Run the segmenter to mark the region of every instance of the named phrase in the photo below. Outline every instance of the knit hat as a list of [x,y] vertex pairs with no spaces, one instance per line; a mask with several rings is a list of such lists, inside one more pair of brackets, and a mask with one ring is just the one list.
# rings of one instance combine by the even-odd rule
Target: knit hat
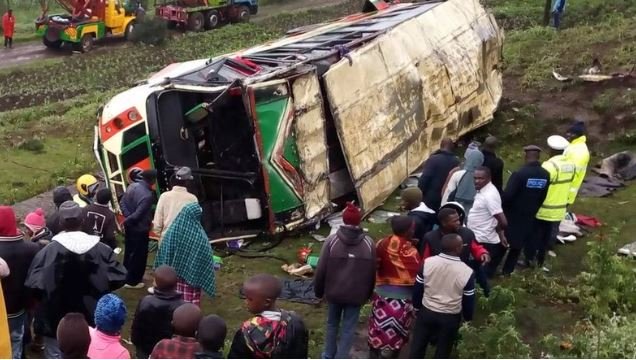
[[98,330],[111,334],[115,334],[120,332],[126,319],[127,311],[125,304],[119,297],[113,294],[107,294],[100,298],[96,306],[94,318],[95,323]]
[[188,167],[181,167],[175,174],[176,179],[179,180],[193,180],[193,177],[191,169]]
[[44,210],[38,207],[34,212],[27,214],[24,220],[24,225],[28,228],[33,232],[37,232],[46,227],[46,222]]
[[106,205],[111,201],[112,195],[111,191],[107,188],[103,188],[97,191],[96,198],[95,198],[97,203],[102,205]]
[[67,187],[61,186],[57,186],[53,191],[53,201],[55,205],[58,209],[60,205],[66,201],[72,200],[72,196],[70,192]]
[[362,215],[360,209],[350,202],[348,202],[343,212],[342,216],[344,224],[349,225],[356,226],[360,225],[362,219]]
[[87,355],[91,340],[88,324],[82,313],[67,313],[60,321],[57,328],[57,341],[64,358],[87,358]]
[[586,130],[586,127],[584,121],[578,120],[577,120],[568,128],[567,133],[570,134],[577,136],[581,136],[585,134]]
[[17,229],[16,220],[15,214],[13,210],[10,206],[0,206],[0,237],[14,237],[20,234]]
[[61,220],[74,219],[80,219],[82,214],[82,210],[78,204],[73,201],[66,201],[60,205],[59,210],[60,218]]

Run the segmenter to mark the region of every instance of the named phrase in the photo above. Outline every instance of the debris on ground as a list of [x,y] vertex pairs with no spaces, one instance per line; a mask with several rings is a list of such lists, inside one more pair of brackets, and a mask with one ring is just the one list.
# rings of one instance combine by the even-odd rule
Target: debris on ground
[[622,247],[617,251],[619,255],[622,255],[636,257],[636,242],[632,242],[632,243],[627,244]]
[[[601,74],[602,68],[598,59],[594,59],[594,61],[591,67],[586,69],[583,74],[576,76],[579,80],[586,82],[601,82],[614,79],[622,79],[632,77],[635,70],[634,68],[628,72],[619,72],[608,74]],[[563,82],[572,81],[574,78],[574,76],[566,76],[561,74],[554,70],[553,69],[552,76],[558,81]]]
[[329,225],[331,229],[329,235],[330,236],[335,234],[340,226],[344,225],[344,223],[342,217],[342,210],[341,212],[335,213],[329,216],[325,219],[325,222]]
[[601,161],[598,168],[594,169],[600,176],[611,179],[616,178],[628,181],[631,180],[636,179],[636,155],[630,151],[622,151],[605,158]]
[[418,186],[419,179],[422,174],[422,172],[418,172],[410,175],[400,186],[402,189],[410,187],[414,187]]
[[389,219],[395,216],[399,216],[401,214],[397,212],[388,211],[384,210],[376,210],[369,215],[368,220],[370,222],[376,224],[381,224],[386,223],[390,220]]

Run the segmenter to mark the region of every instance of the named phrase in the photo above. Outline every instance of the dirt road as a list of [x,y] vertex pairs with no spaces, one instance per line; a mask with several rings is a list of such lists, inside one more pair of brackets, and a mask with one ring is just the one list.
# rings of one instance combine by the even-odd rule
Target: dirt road
[[[52,51],[48,49],[40,42],[31,42],[27,43],[17,44],[11,49],[0,49],[0,69],[24,65],[35,60],[65,57],[72,56],[73,52],[69,49],[57,51]],[[282,13],[292,13],[310,9],[320,8],[338,4],[346,0],[323,0],[319,1],[313,0],[295,0],[286,3],[261,6],[259,9],[259,14],[252,19],[255,23]],[[114,40],[99,44],[101,48],[107,48],[124,45],[124,41],[120,39],[112,39]]]

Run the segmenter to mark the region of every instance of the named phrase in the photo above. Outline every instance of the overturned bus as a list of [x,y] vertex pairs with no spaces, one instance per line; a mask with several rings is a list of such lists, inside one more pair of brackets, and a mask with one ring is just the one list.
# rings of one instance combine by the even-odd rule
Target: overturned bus
[[343,199],[354,199],[367,213],[380,205],[438,146],[443,137],[456,138],[490,121],[501,97],[502,89],[501,61],[503,36],[494,19],[476,0],[448,0],[392,5],[374,12],[357,14],[328,23],[300,29],[277,41],[223,56],[170,65],[139,85],[115,96],[103,108],[96,131],[95,152],[114,196],[115,208],[128,183],[127,174],[133,168],[158,169],[157,192],[168,190],[170,177],[178,167],[189,166],[195,176],[193,188],[204,210],[204,226],[212,239],[252,237],[262,234],[277,234],[316,222],[334,210],[332,205]]

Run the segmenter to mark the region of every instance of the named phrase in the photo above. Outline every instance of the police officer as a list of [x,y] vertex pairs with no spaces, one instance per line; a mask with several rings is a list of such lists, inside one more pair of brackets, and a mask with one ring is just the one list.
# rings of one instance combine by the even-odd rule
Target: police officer
[[548,268],[543,266],[547,249],[554,245],[560,222],[564,219],[567,211],[570,190],[575,174],[575,164],[561,152],[570,144],[564,137],[554,135],[548,138],[548,144],[552,151],[553,156],[542,164],[542,167],[549,172],[550,180],[548,191],[544,201],[536,215],[537,220],[537,225],[536,238],[531,243],[532,247],[528,251],[526,260],[530,262],[534,260],[534,256],[536,253],[537,265],[542,267],[544,271],[549,272]]
[[503,195],[503,204],[504,212],[509,223],[505,233],[510,245],[510,247],[502,271],[503,275],[509,275],[513,272],[522,251],[532,240],[537,221],[535,217],[546,197],[550,178],[549,172],[542,168],[540,161],[541,147],[530,145],[523,148],[525,155],[525,164],[510,176]]
[[580,187],[585,177],[588,163],[590,159],[590,154],[587,146],[585,133],[586,133],[585,123],[577,119],[566,132],[566,137],[570,142],[563,153],[569,160],[573,162],[576,167],[575,172],[575,176],[570,189],[570,195],[568,199],[568,205],[572,205],[574,203]]

